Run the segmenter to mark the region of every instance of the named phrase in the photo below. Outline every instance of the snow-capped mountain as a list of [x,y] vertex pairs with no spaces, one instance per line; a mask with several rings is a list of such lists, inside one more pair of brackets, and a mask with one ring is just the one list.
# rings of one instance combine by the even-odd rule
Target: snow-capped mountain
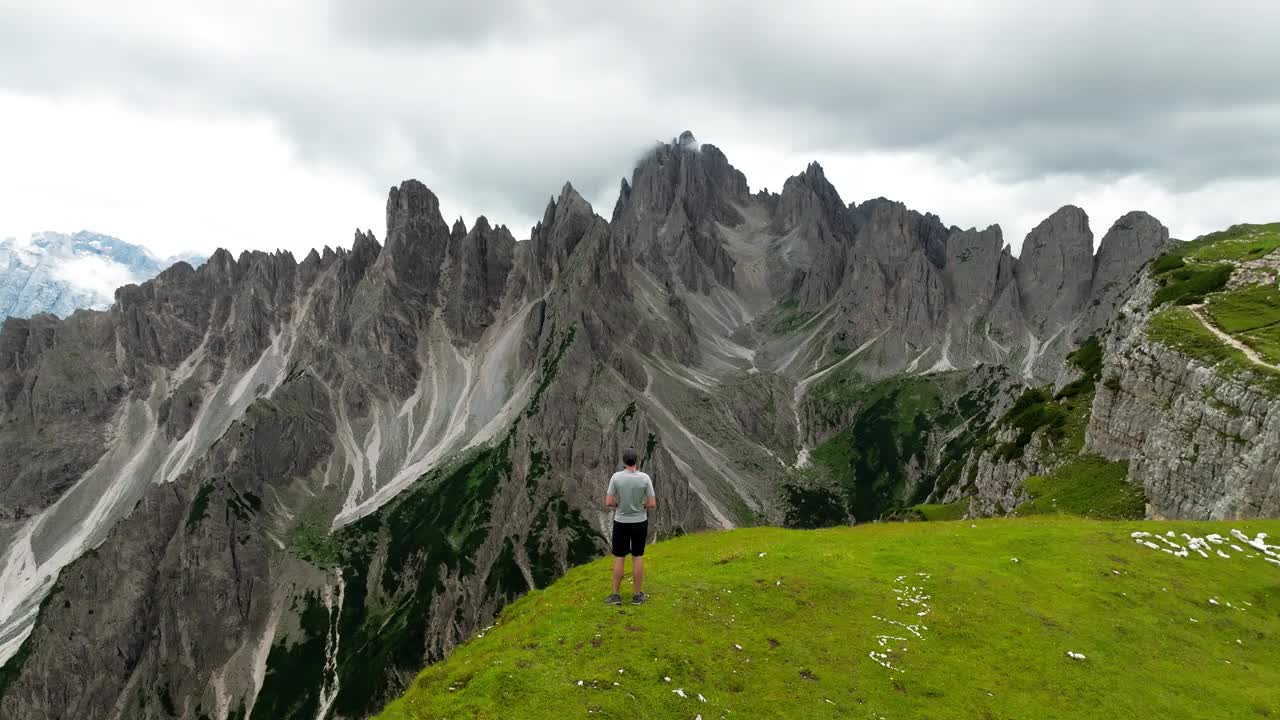
[[193,255],[183,255],[160,259],[144,248],[109,236],[83,231],[70,235],[52,232],[37,233],[26,241],[7,239],[0,242],[0,316],[30,317],[41,312],[64,317],[81,308],[104,309],[111,305],[116,288],[149,279],[178,261],[185,261],[195,266],[202,264],[205,258]]

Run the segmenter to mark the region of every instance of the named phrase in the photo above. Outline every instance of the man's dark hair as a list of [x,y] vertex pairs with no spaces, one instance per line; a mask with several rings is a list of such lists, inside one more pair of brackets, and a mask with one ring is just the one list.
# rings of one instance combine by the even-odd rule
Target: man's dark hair
[[633,448],[629,447],[622,452],[622,460],[625,466],[636,466],[638,462],[638,456],[637,451]]

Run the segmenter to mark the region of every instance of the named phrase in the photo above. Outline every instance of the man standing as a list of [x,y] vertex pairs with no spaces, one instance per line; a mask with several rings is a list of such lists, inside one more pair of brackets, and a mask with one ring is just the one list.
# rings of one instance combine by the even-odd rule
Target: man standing
[[625,469],[613,474],[609,483],[604,507],[614,510],[612,537],[612,552],[614,556],[613,577],[613,593],[604,601],[611,605],[622,605],[619,591],[624,572],[625,559],[628,554],[632,555],[633,581],[633,604],[642,604],[648,597],[642,592],[643,574],[643,557],[647,534],[647,510],[656,508],[656,498],[651,477],[637,469],[638,456],[635,448],[628,448],[623,453],[622,458]]

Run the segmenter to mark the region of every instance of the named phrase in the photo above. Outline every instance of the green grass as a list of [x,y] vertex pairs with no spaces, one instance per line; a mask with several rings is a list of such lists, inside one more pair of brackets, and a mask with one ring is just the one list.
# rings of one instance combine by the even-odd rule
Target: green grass
[[1047,476],[1033,476],[1026,479],[1023,486],[1032,499],[1020,504],[1015,512],[1020,516],[1043,514],[1065,514],[1098,519],[1142,519],[1145,515],[1145,497],[1141,489],[1127,481],[1127,462],[1111,462],[1095,455],[1081,455],[1060,466]]
[[1020,458],[1033,435],[1044,430],[1050,439],[1055,442],[1063,436],[1069,414],[1064,406],[1056,402],[1048,392],[1041,388],[1033,388],[1025,391],[1015,402],[1001,421],[1017,430],[1017,435],[1014,440],[1001,446],[997,452],[997,459],[1004,460]]
[[1066,360],[1081,373],[1081,377],[1067,384],[1055,395],[1055,399],[1069,398],[1091,393],[1095,390],[1096,382],[1101,379],[1104,353],[1101,344],[1096,336],[1090,336],[1078,348],[1067,355]]
[[1280,287],[1272,284],[1251,286],[1213,295],[1207,304],[1207,312],[1217,326],[1246,344],[1272,363],[1280,363]]
[[1207,304],[1207,311],[1217,326],[1231,334],[1255,330],[1273,325],[1280,324],[1280,286],[1272,285],[1254,285],[1214,295]]
[[771,331],[776,334],[785,334],[799,329],[815,317],[816,313],[801,309],[797,300],[789,297],[775,307],[768,322]]
[[[1134,543],[1131,530],[1227,534],[1231,528],[1280,536],[1280,521],[1198,522],[1107,522],[1051,517],[940,523],[887,523],[814,531],[762,528],[691,535],[653,545],[647,556],[649,605],[614,609],[601,604],[609,576],[607,559],[576,568],[545,591],[534,591],[505,610],[493,629],[459,647],[447,661],[429,668],[380,717],[386,720],[434,718],[765,718],[1266,718],[1280,709],[1280,568],[1226,548],[1232,559],[1178,558]],[[902,584],[921,587],[931,611],[917,618],[918,605],[900,606]],[[870,659],[880,635],[904,637],[885,648],[895,673]],[[875,617],[921,625],[921,638]],[[1067,651],[1083,653],[1088,660],[1070,660]]]
[[1211,332],[1186,308],[1172,307],[1160,311],[1151,317],[1146,326],[1146,334],[1149,339],[1172,348],[1211,366],[1223,377],[1232,377],[1244,372],[1253,386],[1274,397],[1280,395],[1280,373],[1257,365],[1249,360],[1242,352],[1226,344]]
[[927,521],[948,521],[962,519],[968,509],[969,497],[953,503],[939,504],[920,504],[912,507]]
[[1280,326],[1272,326],[1242,334],[1238,336],[1240,340],[1262,356],[1266,360],[1274,364],[1280,364]]
[[1208,262],[1219,261],[1247,261],[1265,256],[1280,247],[1280,223],[1268,224],[1242,224],[1233,226],[1228,229],[1203,236],[1192,243],[1188,249],[1187,256],[1195,260]]
[[1220,290],[1226,286],[1234,267],[1226,263],[1211,265],[1187,265],[1158,276],[1160,286],[1154,294],[1151,303],[1152,309],[1170,301],[1180,305],[1196,304],[1204,300],[1205,295]]
[[1232,360],[1237,354],[1242,362],[1248,362],[1243,354],[1227,345],[1214,335],[1186,308],[1168,308],[1157,313],[1149,320],[1146,331],[1149,339],[1171,347],[1187,355],[1200,360],[1209,365],[1213,365]]

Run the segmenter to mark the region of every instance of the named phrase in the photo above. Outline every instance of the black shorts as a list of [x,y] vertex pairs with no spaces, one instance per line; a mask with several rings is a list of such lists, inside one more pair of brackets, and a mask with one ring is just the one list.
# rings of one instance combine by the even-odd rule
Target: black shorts
[[648,525],[647,520],[635,523],[627,523],[614,521],[612,536],[612,554],[616,557],[624,557],[628,555],[639,557],[644,556]]

